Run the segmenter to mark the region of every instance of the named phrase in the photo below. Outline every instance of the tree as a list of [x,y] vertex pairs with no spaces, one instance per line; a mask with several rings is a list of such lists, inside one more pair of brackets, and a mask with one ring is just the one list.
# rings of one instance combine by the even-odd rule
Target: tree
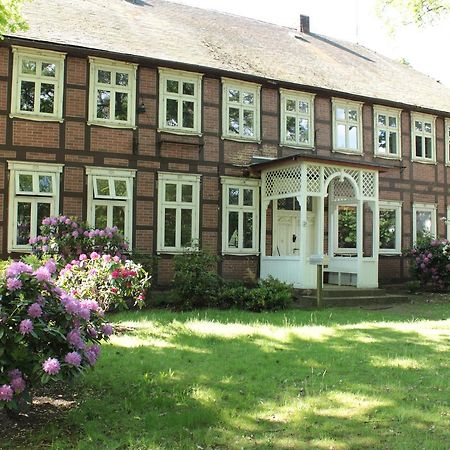
[[0,39],[9,32],[14,32],[27,29],[27,24],[22,16],[21,11],[21,6],[27,0],[0,0]]
[[394,15],[398,17],[393,22],[399,22],[404,25],[413,23],[419,26],[424,26],[432,23],[446,15],[450,12],[450,1],[446,0],[377,0],[378,15],[384,18],[388,17],[387,21],[392,24],[392,20],[390,16]]

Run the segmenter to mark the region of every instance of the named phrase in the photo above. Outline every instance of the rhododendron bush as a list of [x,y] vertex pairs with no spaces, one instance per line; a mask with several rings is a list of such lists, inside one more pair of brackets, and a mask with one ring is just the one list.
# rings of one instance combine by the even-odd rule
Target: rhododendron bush
[[0,408],[16,409],[28,394],[30,387],[53,380],[67,381],[95,364],[100,352],[100,342],[111,335],[113,327],[105,321],[103,310],[91,296],[81,299],[69,294],[56,284],[56,262],[50,258],[45,264],[34,269],[24,262],[12,262],[1,275],[0,282]]
[[95,251],[89,255],[81,254],[78,259],[73,260],[62,269],[59,276],[58,284],[78,299],[89,298],[95,298],[101,307],[106,310],[125,308],[130,305],[141,307],[144,305],[146,293],[150,286],[150,277],[140,264],[137,264],[130,260],[124,260],[116,256],[112,256],[108,254],[100,255]]

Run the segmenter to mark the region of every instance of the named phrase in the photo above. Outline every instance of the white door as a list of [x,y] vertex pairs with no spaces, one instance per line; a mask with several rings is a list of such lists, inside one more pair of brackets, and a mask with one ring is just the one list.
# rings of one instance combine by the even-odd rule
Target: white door
[[299,211],[276,210],[276,219],[274,224],[273,245],[273,256],[295,256],[299,255],[299,246],[300,242],[299,235]]

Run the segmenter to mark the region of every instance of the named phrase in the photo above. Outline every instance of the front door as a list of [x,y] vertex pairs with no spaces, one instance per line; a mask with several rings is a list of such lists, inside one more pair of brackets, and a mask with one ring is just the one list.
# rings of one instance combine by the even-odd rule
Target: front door
[[273,246],[273,256],[288,256],[299,255],[299,245],[300,241],[299,236],[299,211],[277,210],[276,213],[276,217],[274,225]]

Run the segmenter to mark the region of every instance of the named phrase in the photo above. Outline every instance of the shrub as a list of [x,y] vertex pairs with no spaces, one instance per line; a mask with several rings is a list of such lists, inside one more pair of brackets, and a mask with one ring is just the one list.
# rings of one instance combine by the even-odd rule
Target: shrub
[[77,259],[72,261],[61,270],[57,283],[77,299],[90,298],[95,298],[102,309],[107,310],[122,309],[132,305],[142,307],[145,302],[146,293],[150,287],[150,277],[141,265],[129,260],[124,261],[119,257],[106,254],[100,256],[97,252],[92,252],[89,257],[83,253]]
[[218,258],[204,251],[195,249],[193,250],[188,250],[182,254],[174,256],[174,283],[175,289],[180,297],[185,308],[197,307],[214,306],[216,302],[218,290],[221,284],[220,278],[217,274],[216,269]]
[[17,409],[20,403],[27,400],[30,387],[53,380],[67,381],[95,364],[100,351],[100,341],[107,338],[112,332],[112,327],[105,322],[103,311],[95,300],[87,299],[79,300],[68,294],[54,283],[53,275],[56,271],[56,263],[51,258],[43,265],[35,269],[23,262],[12,262],[0,277],[0,408]]
[[38,256],[49,255],[56,257],[61,258],[63,264],[77,258],[82,254],[89,254],[93,252],[109,254],[121,257],[123,253],[128,250],[128,245],[116,227],[100,229],[96,229],[87,226],[73,217],[61,216],[56,217],[48,217],[43,219],[40,229],[40,235],[35,238],[31,238],[30,242],[34,254]]

